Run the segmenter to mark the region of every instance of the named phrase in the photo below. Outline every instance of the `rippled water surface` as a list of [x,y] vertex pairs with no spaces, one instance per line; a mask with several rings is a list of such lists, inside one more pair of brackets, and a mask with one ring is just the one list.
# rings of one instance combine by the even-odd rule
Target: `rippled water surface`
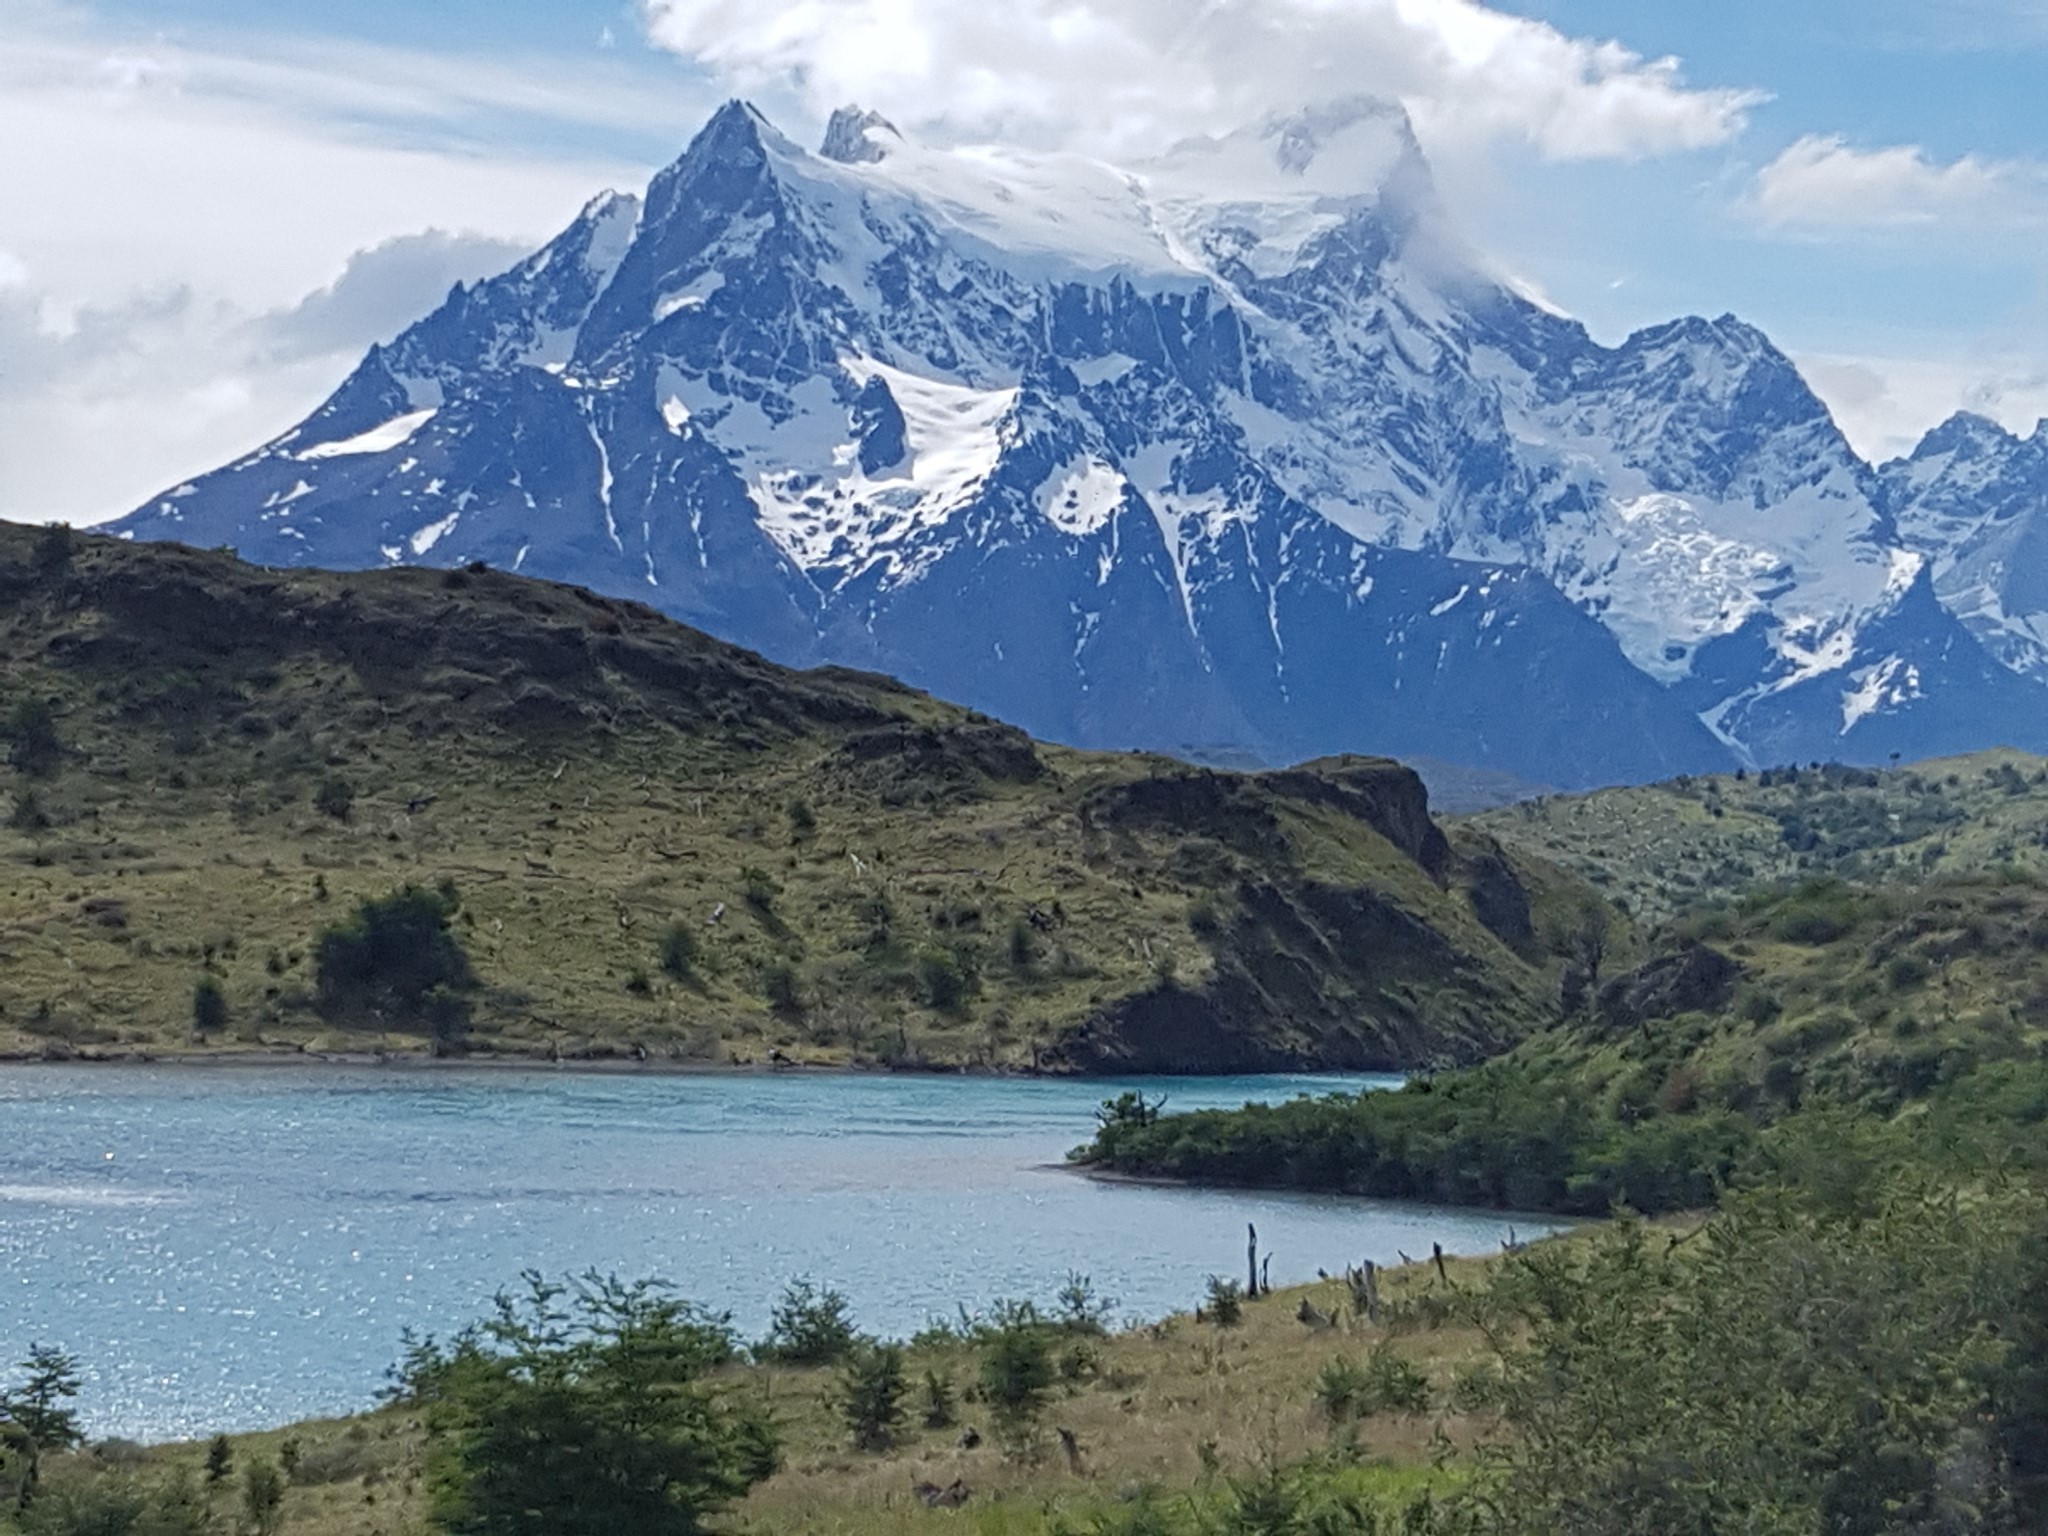
[[1341,1200],[1098,1184],[1046,1166],[1088,1135],[1099,1099],[1128,1086],[1168,1094],[1177,1109],[1363,1086],[1386,1079],[1230,1078],[1123,1083],[893,1077],[608,1075],[500,1069],[179,1067],[35,1068],[0,1072],[0,1348],[16,1360],[31,1339],[72,1349],[89,1371],[82,1406],[91,1432],[151,1439],[241,1429],[365,1406],[381,1383],[403,1327],[444,1333],[470,1319],[524,1268],[659,1275],[758,1334],[775,1293],[789,1277],[809,1273],[849,1294],[863,1327],[893,1334],[1005,1295],[1050,1298],[1067,1270],[1086,1271],[1123,1314],[1154,1316],[1191,1304],[1208,1274],[1242,1270],[1245,1221],[1257,1223],[1277,1284],[1370,1256],[1492,1249],[1510,1221],[1481,1213]]

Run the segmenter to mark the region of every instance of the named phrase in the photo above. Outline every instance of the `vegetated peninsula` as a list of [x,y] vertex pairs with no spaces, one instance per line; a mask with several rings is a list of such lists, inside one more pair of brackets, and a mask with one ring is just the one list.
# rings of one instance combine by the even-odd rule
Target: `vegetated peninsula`
[[[2016,752],[1878,771],[1814,764],[1510,807],[1477,820],[1531,841],[1648,910],[1641,964],[1576,967],[1567,973],[1553,1023],[1480,1066],[1416,1081],[1401,1092],[1162,1118],[1131,1100],[1079,1157],[1093,1166],[1130,1173],[1599,1214],[1619,1204],[1654,1213],[1708,1205],[1723,1188],[1777,1177],[1789,1140],[1833,1124],[1847,1137],[1911,1137],[1916,1162],[1984,1167],[2031,1160],[2048,1112],[2048,763]],[[1837,1177],[1854,1183],[1866,1165],[1845,1143]]]
[[1475,829],[1440,827],[1413,772],[1388,760],[1344,757],[1257,775],[1196,769],[1162,757],[1068,751],[871,674],[786,670],[628,602],[479,567],[344,574],[251,567],[228,554],[0,525],[0,670],[7,757],[0,784],[0,1050],[14,1056],[115,1056],[181,1050],[417,1051],[695,1062],[795,1061],[1063,1071],[1407,1068],[1482,1060],[1552,1018],[1564,957],[1608,908],[1592,887]]

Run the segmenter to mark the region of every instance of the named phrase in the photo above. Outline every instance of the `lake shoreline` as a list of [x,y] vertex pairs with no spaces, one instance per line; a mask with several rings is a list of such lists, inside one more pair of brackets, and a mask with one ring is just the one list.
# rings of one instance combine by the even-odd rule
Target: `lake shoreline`
[[1350,1068],[1171,1074],[1137,1071],[1104,1074],[1025,1067],[935,1063],[899,1064],[804,1061],[716,1061],[667,1057],[513,1055],[494,1053],[436,1056],[426,1052],[343,1051],[275,1048],[213,1051],[150,1050],[82,1051],[70,1056],[0,1051],[0,1070],[77,1067],[98,1070],[176,1067],[231,1069],[304,1066],[411,1071],[494,1070],[629,1076],[754,1078],[759,1077],[956,1078],[986,1081],[1113,1082],[1134,1079],[1166,1082],[1217,1077],[1354,1079],[1362,1074]]

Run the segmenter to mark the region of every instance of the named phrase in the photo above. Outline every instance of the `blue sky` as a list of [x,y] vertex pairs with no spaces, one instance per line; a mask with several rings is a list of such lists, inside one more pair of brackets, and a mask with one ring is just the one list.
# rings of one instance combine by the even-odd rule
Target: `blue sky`
[[1349,89],[1399,95],[1409,106],[1456,220],[1489,261],[1609,339],[1685,311],[1743,314],[1791,351],[1863,452],[1884,457],[1961,405],[2027,429],[2048,407],[2048,91],[2048,0],[1518,0],[1220,0],[1197,13],[1177,0],[782,0],[264,0],[12,0],[0,9],[0,136],[38,153],[0,157],[0,516],[109,516],[287,426],[332,387],[367,343],[561,224],[589,194],[644,182],[725,94],[749,94],[801,137],[840,99],[861,99],[929,138],[1019,137],[1116,156]]

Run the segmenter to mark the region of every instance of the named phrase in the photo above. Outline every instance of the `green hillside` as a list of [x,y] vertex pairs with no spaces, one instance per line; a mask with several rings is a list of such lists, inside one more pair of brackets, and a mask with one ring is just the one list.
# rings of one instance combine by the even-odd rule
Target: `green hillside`
[[2008,749],[1879,770],[1814,764],[1527,800],[1472,816],[1468,824],[1573,869],[1646,920],[1661,920],[1685,908],[1758,885],[1822,875],[1898,883],[2007,867],[2048,874],[2048,760]]
[[474,973],[443,1047],[568,1057],[892,1063],[1068,1070],[1414,1066],[1487,1056],[1549,1017],[1561,951],[1598,898],[1542,861],[1503,851],[1483,829],[1440,830],[1413,773],[1387,760],[1347,759],[1251,776],[1061,749],[875,676],[783,670],[631,604],[483,569],[342,574],[253,568],[227,555],[0,525],[0,712],[10,765],[0,777],[0,1052],[60,1056],[187,1050],[422,1050],[437,1025],[384,991],[319,988],[320,936],[408,884],[453,895],[450,928]]

